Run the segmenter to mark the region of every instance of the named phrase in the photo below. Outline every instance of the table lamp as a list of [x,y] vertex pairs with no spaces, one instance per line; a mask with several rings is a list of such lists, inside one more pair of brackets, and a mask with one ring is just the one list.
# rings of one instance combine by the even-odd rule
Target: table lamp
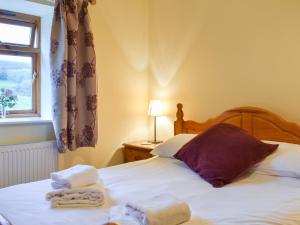
[[162,114],[162,104],[160,100],[151,100],[149,105],[149,109],[148,114],[149,115],[154,117],[154,140],[151,140],[148,142],[156,144],[156,143],[160,143],[163,141],[158,141],[156,138],[156,118],[157,116],[161,116]]

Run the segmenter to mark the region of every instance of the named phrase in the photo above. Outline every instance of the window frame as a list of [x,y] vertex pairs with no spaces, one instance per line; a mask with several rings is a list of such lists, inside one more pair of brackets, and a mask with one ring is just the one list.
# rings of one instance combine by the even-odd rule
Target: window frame
[[[40,78],[41,70],[40,66],[41,56],[41,21],[40,17],[36,16],[19,13],[4,10],[0,10],[0,22],[13,25],[26,26],[32,28],[30,43],[30,45],[17,44],[13,43],[0,43],[0,54],[4,54],[7,55],[32,57],[33,84],[32,87],[32,110],[9,110],[7,116],[8,118],[21,117],[40,117]],[[35,48],[35,40],[37,40],[37,45]]]

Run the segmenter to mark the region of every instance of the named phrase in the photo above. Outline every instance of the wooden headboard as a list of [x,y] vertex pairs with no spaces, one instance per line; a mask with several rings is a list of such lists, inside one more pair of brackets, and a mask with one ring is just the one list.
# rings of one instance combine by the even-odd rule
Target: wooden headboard
[[177,111],[176,115],[177,119],[174,123],[174,134],[187,133],[200,133],[213,125],[220,123],[228,123],[242,128],[246,130],[254,136],[261,140],[265,140],[285,142],[291,143],[300,144],[300,127],[296,123],[292,123],[288,122],[276,114],[266,110],[254,107],[243,107],[231,109],[224,112],[215,118],[210,119],[205,122],[201,123],[196,122],[191,120],[187,121],[184,120],[183,105],[181,104],[177,104]]

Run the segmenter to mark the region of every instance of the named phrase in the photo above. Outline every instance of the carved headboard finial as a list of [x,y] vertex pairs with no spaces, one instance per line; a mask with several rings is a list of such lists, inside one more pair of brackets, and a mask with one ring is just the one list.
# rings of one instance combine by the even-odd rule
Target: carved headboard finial
[[177,113],[176,114],[177,120],[181,121],[181,119],[182,121],[184,116],[183,109],[182,111],[183,105],[180,103],[178,103],[177,106]]
[[183,110],[183,105],[180,103],[178,103],[177,106],[177,111],[176,115],[177,119],[174,123],[174,135],[181,133],[183,133],[183,127],[184,119],[183,121],[184,114],[182,108]]
[[228,110],[224,112],[218,116],[201,123],[190,120],[186,121],[183,120],[183,105],[179,103],[177,106],[177,111],[176,115],[177,119],[174,123],[174,133],[175,135],[183,133],[200,133],[206,130],[210,127],[216,124],[221,123],[228,123],[244,129],[257,138],[263,140],[268,140],[272,141],[292,143],[296,144],[300,144],[300,126],[295,123],[289,122],[274,113],[260,108],[252,107],[241,107]]

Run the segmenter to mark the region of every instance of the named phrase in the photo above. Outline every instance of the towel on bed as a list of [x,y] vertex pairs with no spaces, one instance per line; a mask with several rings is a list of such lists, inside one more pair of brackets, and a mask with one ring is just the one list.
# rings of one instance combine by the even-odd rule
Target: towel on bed
[[[149,199],[138,202],[124,204],[126,205],[122,208],[119,208],[117,212],[115,208],[111,208],[111,214],[110,221],[119,223],[123,225],[122,222],[125,224],[132,219],[136,221],[138,225],[160,225],[164,224],[171,225],[177,225],[189,221],[191,217],[191,213],[189,207],[186,203],[179,200],[173,196],[168,194],[162,194]],[[119,213],[119,215],[115,214]]]
[[109,224],[122,225],[139,225],[137,221],[133,218],[127,215],[126,216],[125,210],[125,206],[123,205],[117,205],[110,208],[109,218],[109,222],[106,224],[102,224],[105,225]]
[[94,184],[97,182],[98,178],[97,170],[95,167],[87,165],[77,165],[72,167],[65,170],[60,171],[51,173],[51,178],[53,181],[51,184],[53,188],[57,189],[64,188],[72,188],[85,186],[89,185]]
[[96,183],[98,184],[88,186],[83,188],[65,189],[54,191],[47,194],[46,198],[51,201],[51,206],[54,208],[64,208],[87,207],[96,207],[103,206],[105,202],[105,195],[106,197],[105,189],[102,183],[100,181]]

